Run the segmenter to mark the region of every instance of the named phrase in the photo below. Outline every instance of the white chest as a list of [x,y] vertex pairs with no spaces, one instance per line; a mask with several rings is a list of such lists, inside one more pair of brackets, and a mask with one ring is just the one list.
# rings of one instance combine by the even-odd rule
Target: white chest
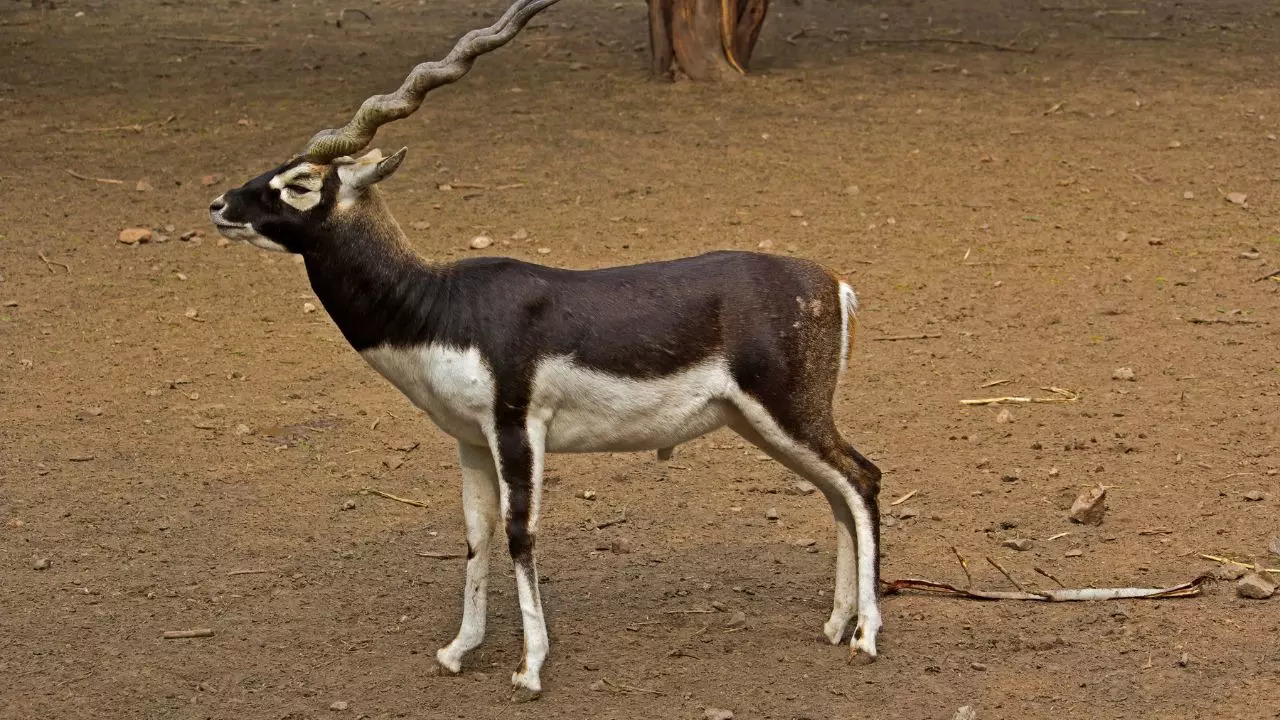
[[368,363],[385,377],[448,434],[471,444],[484,445],[492,424],[495,386],[493,375],[475,347],[463,350],[439,345],[430,345],[411,348],[377,347],[361,353]]

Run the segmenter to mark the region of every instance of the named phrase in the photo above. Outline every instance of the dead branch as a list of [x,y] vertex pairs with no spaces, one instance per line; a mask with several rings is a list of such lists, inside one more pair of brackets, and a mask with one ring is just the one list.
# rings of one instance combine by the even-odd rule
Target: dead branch
[[997,569],[1011,584],[1021,592],[1027,592],[1012,576],[1008,571],[991,557],[987,556],[986,558],[987,562]]
[[271,569],[244,569],[242,570],[235,570],[227,572],[227,576],[236,576],[256,574],[263,574],[273,572]]
[[1034,567],[1033,570],[1037,573],[1049,579],[1063,589],[1067,589],[1065,585],[1053,575],[1039,567]]
[[972,587],[972,578],[968,568],[967,559],[959,553],[958,549],[955,545],[951,547],[953,553],[956,557],[966,577],[968,587]]
[[628,519],[624,510],[618,517],[603,521],[595,524],[596,529],[604,529],[616,525],[626,523]]
[[41,250],[36,254],[38,254],[39,259],[43,261],[50,273],[54,273],[53,266],[56,265],[65,269],[68,275],[71,273],[71,267],[65,263],[49,260]]
[[937,339],[942,337],[941,334],[925,333],[921,334],[917,334],[877,337],[871,339],[875,341],[895,341],[914,340]]
[[64,172],[77,179],[88,181],[92,181],[105,184],[124,185],[124,181],[111,178],[101,178],[88,176],[81,174],[69,169],[64,169]]
[[980,385],[978,389],[983,389],[1013,382],[1013,379],[999,379],[997,380],[989,381]]
[[1272,279],[1276,280],[1280,280],[1280,270],[1278,270],[1258,278],[1253,282],[1259,282]]
[[936,43],[981,46],[991,48],[1001,52],[1035,53],[1036,47],[1024,48],[998,43],[962,38],[916,38],[914,39],[871,39],[861,41],[865,44],[887,45]]
[[435,559],[457,559],[465,557],[465,554],[452,552],[442,552],[420,551],[415,555]]
[[1223,324],[1227,325],[1246,324],[1258,324],[1258,320],[1247,318],[1189,318],[1188,321],[1193,324]]
[[904,590],[915,590],[976,600],[1017,600],[1051,602],[1092,601],[1122,599],[1163,599],[1199,596],[1201,586],[1210,578],[1203,574],[1188,583],[1162,588],[1143,588],[1131,587],[1109,588],[1065,588],[1044,590],[1036,593],[1019,591],[991,591],[968,588],[964,589],[945,583],[911,578],[882,582],[886,593],[895,593]]
[[375,489],[369,488],[362,488],[362,492],[364,492],[416,507],[427,508],[428,504],[425,502],[401,497]]
[[184,639],[210,637],[214,636],[214,630],[207,628],[201,628],[197,629],[181,630],[164,631],[162,635],[163,639]]

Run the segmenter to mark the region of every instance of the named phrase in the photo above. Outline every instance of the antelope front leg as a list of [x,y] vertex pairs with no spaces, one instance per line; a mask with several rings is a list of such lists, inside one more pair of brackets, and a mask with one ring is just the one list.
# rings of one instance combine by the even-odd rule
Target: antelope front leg
[[523,627],[524,646],[521,664],[513,674],[513,702],[524,702],[538,698],[541,690],[540,671],[547,655],[549,642],[540,597],[534,551],[541,497],[544,448],[544,437],[541,427],[529,426],[498,427],[496,431],[497,438],[495,454],[500,475],[500,505],[505,519],[508,544],[513,563]]
[[487,586],[489,567],[490,543],[499,514],[498,489],[498,478],[493,456],[488,448],[459,443],[459,455],[462,477],[462,499],[468,548],[462,620],[457,636],[435,654],[440,667],[451,673],[460,673],[463,656],[483,642],[487,617]]

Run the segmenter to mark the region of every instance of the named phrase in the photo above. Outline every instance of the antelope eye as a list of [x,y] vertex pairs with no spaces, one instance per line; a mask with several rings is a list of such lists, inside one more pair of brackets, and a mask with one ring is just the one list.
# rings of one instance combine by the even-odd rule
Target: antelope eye
[[301,185],[295,184],[290,184],[286,185],[286,189],[296,194],[305,194],[310,192],[310,188]]

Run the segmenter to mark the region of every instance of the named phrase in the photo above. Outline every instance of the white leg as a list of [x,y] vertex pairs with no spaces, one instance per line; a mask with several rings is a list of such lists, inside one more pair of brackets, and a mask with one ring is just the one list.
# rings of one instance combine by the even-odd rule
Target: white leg
[[501,478],[499,499],[502,515],[506,519],[508,542],[513,560],[523,628],[524,644],[522,663],[512,676],[514,702],[521,702],[536,699],[541,693],[540,672],[548,654],[549,642],[540,596],[534,550],[539,520],[545,447],[545,429],[540,423],[530,422],[520,431],[498,431],[495,456]]
[[463,656],[483,642],[487,616],[487,586],[489,567],[490,543],[499,513],[497,472],[490,449],[459,443],[459,455],[462,478],[462,502],[467,536],[468,554],[461,626],[456,637],[436,654],[440,666],[452,673],[460,672]]
[[[838,536],[836,604],[825,629],[833,643],[838,643],[848,618],[847,612],[856,612],[858,620],[850,647],[851,653],[856,658],[860,650],[868,661],[876,657],[876,637],[881,625],[876,592],[877,555],[878,551],[873,528],[876,521],[868,505],[840,470],[822,459],[817,453],[792,439],[773,419],[766,409],[746,394],[735,397],[734,402],[746,422],[762,442],[761,447],[794,471],[811,480],[829,497],[833,494],[842,499],[852,516],[852,535],[847,540]],[[856,590],[850,586],[848,579],[841,580],[841,567],[849,576],[856,567]],[[834,626],[841,625],[839,634],[832,639]],[[856,599],[853,608],[848,600],[851,593]],[[756,441],[750,435],[743,433],[748,440]],[[838,533],[848,533],[848,527]]]

